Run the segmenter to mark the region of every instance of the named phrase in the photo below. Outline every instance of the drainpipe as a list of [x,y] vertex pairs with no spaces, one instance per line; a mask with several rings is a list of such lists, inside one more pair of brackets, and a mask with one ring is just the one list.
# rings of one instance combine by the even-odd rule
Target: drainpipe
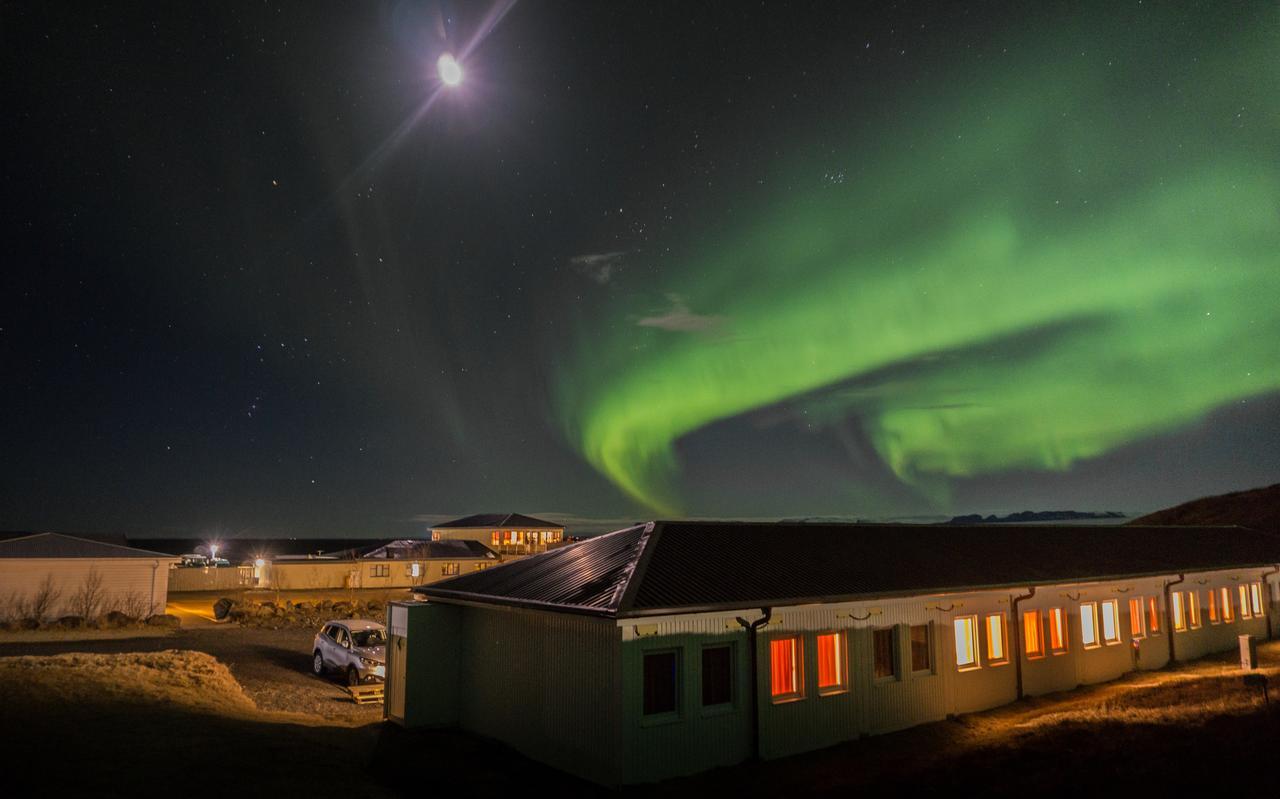
[[1271,593],[1268,578],[1280,572],[1280,564],[1277,564],[1273,569],[1261,575],[1262,585],[1267,592],[1266,603],[1267,640],[1271,640],[1273,634],[1272,617],[1270,606],[1271,602],[1270,595]]
[[752,690],[750,695],[751,699],[752,743],[752,760],[758,760],[760,748],[759,735],[760,726],[759,719],[759,707],[758,696],[759,690],[757,644],[757,630],[769,622],[772,615],[772,608],[766,607],[761,609],[762,617],[749,623],[742,617],[737,617],[736,621],[747,631]]
[[[1180,573],[1177,579],[1164,583],[1164,597],[1166,608],[1166,629],[1168,641],[1168,665],[1176,663],[1174,638],[1176,633],[1173,622],[1171,596],[1170,588],[1184,582],[1186,574]],[[1183,610],[1184,620],[1189,609],[1184,606]]]
[[150,587],[150,601],[148,613],[149,616],[155,613],[155,596],[156,580],[158,568],[158,561],[153,561],[153,572]]
[[1013,658],[1015,663],[1016,683],[1016,699],[1023,699],[1023,677],[1022,658],[1023,654],[1022,637],[1022,623],[1018,610],[1019,602],[1035,597],[1037,587],[1031,586],[1028,593],[1014,597],[1011,604],[1011,624],[1014,632],[1013,639],[1014,649]]

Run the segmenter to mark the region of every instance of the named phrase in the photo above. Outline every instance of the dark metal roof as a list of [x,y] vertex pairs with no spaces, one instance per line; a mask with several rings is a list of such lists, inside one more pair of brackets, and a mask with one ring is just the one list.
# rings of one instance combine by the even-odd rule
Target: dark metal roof
[[588,613],[615,614],[644,544],[647,527],[640,526],[600,536],[482,571],[455,577],[413,590],[436,598],[448,598],[561,609]]
[[461,528],[496,529],[524,529],[528,528],[545,529],[565,529],[562,525],[521,514],[513,513],[506,514],[477,514],[444,523],[433,525],[431,529]]
[[632,616],[818,602],[1153,575],[1280,563],[1280,537],[1237,527],[1024,526],[949,526],[826,524],[769,524],[726,522],[657,522],[613,533],[521,561],[415,589],[428,597],[523,605],[614,616]]
[[32,535],[0,541],[0,558],[86,558],[99,559],[103,558],[122,559],[131,558],[146,559],[163,558],[172,560],[172,556],[157,552],[139,549],[55,533],[40,533]]
[[355,555],[363,559],[424,559],[498,559],[497,554],[481,542],[472,540],[453,540],[433,541],[414,539],[404,539],[390,542]]

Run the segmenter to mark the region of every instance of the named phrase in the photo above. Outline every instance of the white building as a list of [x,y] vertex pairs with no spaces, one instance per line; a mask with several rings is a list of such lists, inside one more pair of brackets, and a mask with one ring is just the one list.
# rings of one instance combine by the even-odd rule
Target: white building
[[67,616],[97,616],[113,610],[119,610],[137,618],[165,612],[170,566],[178,562],[178,558],[161,553],[53,533],[42,533],[0,541],[0,615],[16,619],[38,616],[45,621]]
[[504,741],[529,756],[607,786],[652,781],[761,758],[776,758],[1010,702],[1021,696],[1065,690],[1233,647],[1241,634],[1265,638],[1280,601],[1280,537],[1241,528],[844,525],[653,522],[595,538],[481,572],[415,589],[429,601],[391,606],[387,716],[407,726],[453,726]]

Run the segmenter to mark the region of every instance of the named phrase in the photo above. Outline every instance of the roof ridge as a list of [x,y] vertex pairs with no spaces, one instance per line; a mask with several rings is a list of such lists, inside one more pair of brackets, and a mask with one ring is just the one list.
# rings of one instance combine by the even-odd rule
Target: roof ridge
[[611,603],[615,615],[621,615],[630,608],[639,587],[642,582],[648,563],[657,547],[657,541],[661,536],[663,522],[651,521],[644,524],[645,530],[637,546],[638,550],[616,592],[614,599]]

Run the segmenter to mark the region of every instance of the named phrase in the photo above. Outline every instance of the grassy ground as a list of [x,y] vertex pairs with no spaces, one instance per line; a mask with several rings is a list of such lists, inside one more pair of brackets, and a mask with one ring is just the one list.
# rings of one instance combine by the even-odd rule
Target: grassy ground
[[[179,632],[169,639],[0,644],[0,684],[0,729],[7,733],[0,760],[6,795],[268,795],[417,796],[434,791],[465,797],[546,792],[577,797],[601,791],[524,758],[502,745],[461,733],[407,731],[381,722],[381,708],[351,704],[338,684],[306,673],[309,633],[235,628]],[[1280,695],[1264,708],[1260,696],[1244,687],[1232,654],[1076,690],[775,761],[745,765],[626,791],[635,797],[702,796],[873,795],[907,790],[1023,797],[1137,790],[1183,795],[1193,786],[1217,796],[1232,788],[1275,788],[1280,749]],[[1260,646],[1263,671],[1280,694],[1280,641]],[[53,756],[62,767],[36,767]]]

